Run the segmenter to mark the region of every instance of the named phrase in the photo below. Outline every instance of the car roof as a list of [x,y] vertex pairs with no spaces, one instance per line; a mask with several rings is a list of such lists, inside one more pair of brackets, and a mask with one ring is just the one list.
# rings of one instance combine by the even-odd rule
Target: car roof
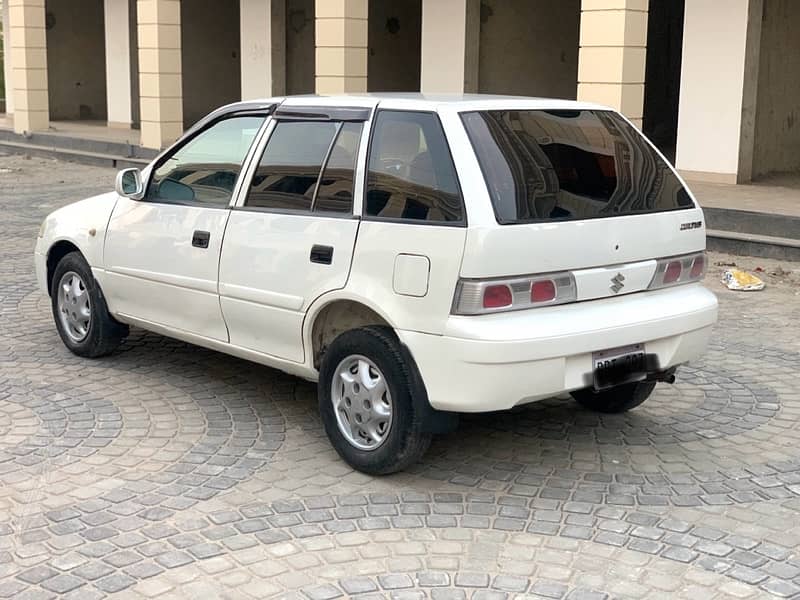
[[225,107],[226,111],[234,111],[245,105],[262,104],[282,105],[286,107],[321,106],[374,107],[378,105],[387,108],[398,108],[424,110],[437,110],[444,109],[457,112],[479,110],[512,109],[523,110],[610,110],[609,107],[591,103],[560,99],[502,95],[478,94],[387,93],[377,93],[330,95],[319,95],[313,94],[267,98],[232,104]]

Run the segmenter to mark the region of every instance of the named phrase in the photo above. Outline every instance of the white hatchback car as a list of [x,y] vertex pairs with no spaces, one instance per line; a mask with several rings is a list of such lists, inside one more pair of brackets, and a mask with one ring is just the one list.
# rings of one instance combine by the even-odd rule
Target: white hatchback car
[[717,298],[700,284],[705,271],[703,214],[679,176],[652,145],[622,115],[601,106],[556,100],[479,96],[368,95],[341,97],[295,97],[231,104],[210,114],[141,172],[132,168],[118,173],[116,191],[69,205],[45,218],[36,247],[36,271],[41,288],[51,296],[56,326],[65,345],[79,356],[96,357],[112,352],[133,325],[251,360],[319,383],[319,406],[324,427],[338,453],[357,470],[378,474],[402,469],[423,455],[433,434],[454,427],[457,413],[494,411],[568,392],[591,409],[619,413],[644,402],[658,381],[673,381],[676,366],[703,353],[717,314]]

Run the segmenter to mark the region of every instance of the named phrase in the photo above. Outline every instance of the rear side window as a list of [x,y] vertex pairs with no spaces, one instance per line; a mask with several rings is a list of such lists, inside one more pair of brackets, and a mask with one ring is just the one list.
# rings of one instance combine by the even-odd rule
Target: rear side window
[[314,205],[314,211],[348,213],[352,211],[354,179],[356,160],[363,124],[359,122],[350,122],[342,124],[321,176]]
[[693,202],[675,174],[638,131],[618,115],[610,111],[572,111],[499,110],[462,113],[462,118],[485,178],[498,222],[502,224],[599,218],[693,208]]
[[382,110],[377,113],[373,129],[368,168],[365,214],[370,217],[441,224],[463,224],[465,220],[463,206],[454,166],[438,116],[433,113],[423,112]]
[[275,126],[253,177],[245,204],[250,207],[256,207],[283,210],[310,210],[316,189],[321,169],[338,129],[337,124],[332,122],[280,121]]

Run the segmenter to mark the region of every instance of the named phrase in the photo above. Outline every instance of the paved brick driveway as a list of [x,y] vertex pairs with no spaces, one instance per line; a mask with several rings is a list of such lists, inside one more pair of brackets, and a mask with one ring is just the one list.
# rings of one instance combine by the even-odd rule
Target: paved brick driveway
[[683,369],[675,386],[661,385],[648,404],[625,416],[597,416],[558,398],[506,414],[466,417],[457,433],[437,439],[425,460],[405,474],[377,479],[355,473],[339,461],[325,439],[315,412],[315,386],[266,368],[136,330],[113,357],[91,362],[70,355],[57,338],[46,301],[34,287],[31,252],[41,218],[59,204],[110,188],[113,173],[108,170],[0,156],[0,597],[26,598],[175,597],[294,597],[320,600],[342,596],[488,599],[514,597],[589,599],[612,597],[738,598],[800,595],[800,391],[800,298],[797,274],[772,278],[767,292],[749,295],[727,293],[715,281],[719,266],[708,280],[721,297],[722,319],[707,357]]

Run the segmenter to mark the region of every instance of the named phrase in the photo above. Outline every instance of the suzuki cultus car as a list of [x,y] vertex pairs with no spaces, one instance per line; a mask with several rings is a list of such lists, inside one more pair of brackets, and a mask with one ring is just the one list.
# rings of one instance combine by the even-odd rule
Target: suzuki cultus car
[[206,117],[142,171],[127,169],[118,174],[115,191],[71,204],[45,218],[35,254],[38,282],[51,299],[55,323],[65,345],[77,355],[96,358],[114,350],[133,325],[318,381],[319,409],[326,432],[339,454],[357,470],[377,474],[401,470],[424,454],[433,434],[454,428],[457,413],[497,411],[568,392],[582,405],[598,411],[625,412],[646,400],[659,381],[673,381],[676,367],[703,353],[717,314],[717,298],[700,284],[706,269],[704,215],[679,175],[625,117],[602,106],[556,100],[482,96],[369,95],[365,96],[277,98],[225,106]]

